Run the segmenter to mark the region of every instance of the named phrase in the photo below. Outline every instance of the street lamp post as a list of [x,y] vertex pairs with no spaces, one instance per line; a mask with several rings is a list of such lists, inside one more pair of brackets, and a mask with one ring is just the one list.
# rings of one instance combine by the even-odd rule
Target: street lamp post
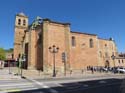
[[51,47],[49,47],[50,54],[51,52],[53,55],[53,77],[56,77],[55,64],[55,54],[58,53],[59,48],[54,45]]
[[20,75],[20,63],[21,59],[20,61],[21,53],[20,55],[19,53],[18,58],[16,58],[17,65],[17,69],[18,69],[17,75]]
[[19,61],[21,73],[21,78],[24,78],[22,74],[23,74],[23,66],[25,59],[24,55],[25,57],[24,52],[24,41],[25,37],[26,36],[22,37],[22,42],[21,40],[22,48],[20,59],[20,63]]
[[21,79],[22,77],[22,72],[23,68],[22,70],[23,66],[22,67],[23,63],[22,58],[23,54],[21,57],[20,65],[21,71]]
[[9,70],[9,74],[11,74],[10,63],[10,59],[8,62]]
[[20,65],[21,73],[20,71],[21,78],[26,78],[22,75],[23,73],[23,65],[26,59],[25,58],[25,54],[22,54],[20,58],[20,62],[19,67]]
[[11,54],[11,57],[8,61],[9,70],[9,74],[13,74],[11,72],[11,63],[10,63],[13,59],[13,54]]
[[113,61],[114,65],[115,68],[115,57],[114,53],[111,57]]

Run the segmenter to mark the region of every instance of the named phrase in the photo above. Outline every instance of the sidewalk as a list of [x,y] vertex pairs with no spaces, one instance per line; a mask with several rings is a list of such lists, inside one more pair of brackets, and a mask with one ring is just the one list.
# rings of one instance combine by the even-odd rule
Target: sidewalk
[[[56,77],[52,77],[52,73],[44,73],[40,71],[34,70],[24,70],[23,68],[22,73],[23,71],[22,76],[23,76],[30,79],[50,79],[65,78],[81,78],[94,77],[92,78],[97,77],[110,76],[110,75],[117,76],[124,76],[120,74],[114,74],[109,72],[107,73],[102,72],[104,73],[102,73],[96,72],[92,74],[91,71],[88,71],[80,72],[79,73],[77,72],[72,73],[68,72],[67,73],[65,77],[64,73],[58,74],[57,73]],[[11,70],[12,73],[14,74],[18,73],[19,69],[15,67],[12,67]]]
[[16,76],[15,76],[11,73],[9,73],[9,69],[7,68],[3,69],[0,69],[0,80],[16,80],[14,79],[18,80],[16,79],[22,79],[20,77]]

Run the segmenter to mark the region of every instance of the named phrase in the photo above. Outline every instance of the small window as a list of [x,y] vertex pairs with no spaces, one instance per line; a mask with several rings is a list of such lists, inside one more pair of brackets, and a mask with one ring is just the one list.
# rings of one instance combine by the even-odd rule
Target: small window
[[27,25],[26,24],[26,20],[23,20],[23,26]]
[[89,41],[90,45],[90,48],[93,48],[94,47],[93,40],[94,39],[90,39]]
[[18,19],[18,25],[21,25],[21,19]]
[[76,41],[74,36],[72,36],[72,41],[71,42],[73,47],[76,46]]

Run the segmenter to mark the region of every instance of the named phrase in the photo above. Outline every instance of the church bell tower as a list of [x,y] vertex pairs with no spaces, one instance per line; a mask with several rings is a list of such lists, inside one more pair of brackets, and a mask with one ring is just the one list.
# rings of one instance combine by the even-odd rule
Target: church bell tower
[[28,18],[24,13],[20,13],[16,15],[15,20],[15,30],[14,35],[15,33],[14,42],[14,57],[15,59],[18,58],[19,54],[22,52],[23,40],[25,34],[25,30],[29,29],[28,28]]

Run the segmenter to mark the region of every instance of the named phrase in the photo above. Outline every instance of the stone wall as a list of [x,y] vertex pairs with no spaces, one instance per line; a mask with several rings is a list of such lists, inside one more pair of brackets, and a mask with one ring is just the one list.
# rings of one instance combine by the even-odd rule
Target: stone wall
[[[74,46],[71,45],[70,49],[71,49],[70,55],[71,63],[70,61],[71,65],[71,69],[82,69],[87,67],[88,66],[97,66],[98,61],[97,58],[98,55],[97,54],[98,49],[97,48],[97,37],[96,35],[92,35],[77,33],[73,33],[72,31],[70,38],[72,38],[72,36],[75,37],[76,41],[76,45]],[[94,47],[90,48],[90,44],[89,40],[92,39],[93,39],[93,46]]]
[[[49,71],[52,71],[53,67],[53,59],[54,61],[53,52],[52,54],[49,50],[49,47],[52,47],[54,45],[59,48],[58,54],[57,52],[55,55],[55,61],[56,69],[62,71],[64,70],[64,63],[62,61],[62,53],[65,52],[66,52],[68,56],[69,52],[69,35],[70,29],[68,25],[66,25],[55,23],[48,21],[44,21],[43,26],[43,44],[44,52],[43,50],[44,54],[43,52],[44,58],[43,57],[44,61],[43,59],[44,63],[44,68]],[[67,66],[69,66],[69,57],[67,61]]]
[[99,58],[98,56],[99,60],[99,66],[108,66],[108,63],[110,67],[113,67],[114,65],[114,63],[111,57],[114,53],[115,57],[117,54],[117,48],[114,42],[115,41],[110,40],[106,39],[108,40],[103,39],[99,39]]
[[[112,40],[99,39],[97,36],[98,35],[84,33],[78,32],[74,32],[70,31],[70,24],[64,23],[55,22],[50,20],[43,20],[43,23],[39,26],[33,30],[28,30],[30,31],[26,34],[28,38],[26,40],[28,44],[28,67],[30,67],[33,69],[39,69],[43,71],[52,73],[54,65],[54,54],[49,51],[49,47],[53,48],[51,47],[54,45],[59,48],[58,53],[55,54],[55,63],[56,71],[64,72],[64,68],[66,67],[66,70],[73,70],[86,69],[88,65],[89,66],[106,66],[108,65],[112,67],[115,66],[111,57],[113,53],[116,57],[117,55],[117,48],[114,41]],[[63,61],[62,60],[62,53],[66,53],[66,66],[65,66]],[[72,37],[75,37],[75,46],[72,45]],[[92,46],[91,48],[90,42],[92,39]],[[23,31],[21,30],[20,32],[22,33]],[[15,32],[18,35],[16,35],[17,37],[19,35]],[[21,35],[19,36],[20,38],[21,36]]]

